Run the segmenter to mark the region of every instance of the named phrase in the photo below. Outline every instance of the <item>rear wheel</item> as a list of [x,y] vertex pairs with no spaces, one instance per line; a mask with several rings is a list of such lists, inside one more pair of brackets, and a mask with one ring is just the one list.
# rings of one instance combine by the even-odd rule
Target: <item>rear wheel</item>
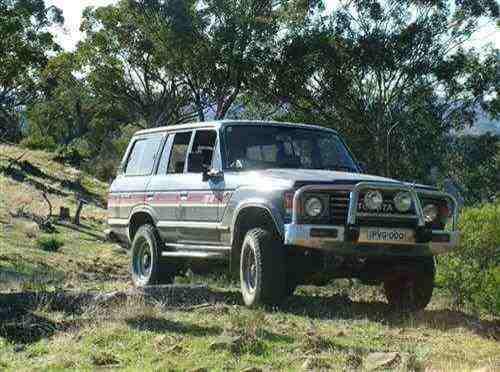
[[435,268],[434,257],[428,257],[409,261],[399,264],[386,274],[384,281],[384,291],[389,304],[396,309],[402,311],[417,311],[425,308],[431,300],[434,286]]
[[256,228],[249,231],[246,235],[242,245],[240,261],[240,275],[241,291],[245,305],[251,307],[261,305],[276,305],[280,303],[286,295],[285,270],[285,253],[282,245],[280,241],[274,237],[272,233],[262,228]]
[[134,285],[138,286],[142,286],[162,284],[168,284],[173,282],[175,274],[175,266],[170,263],[165,262],[161,255],[161,241],[155,228],[151,225],[143,225],[138,230],[133,240],[131,250],[131,274]]

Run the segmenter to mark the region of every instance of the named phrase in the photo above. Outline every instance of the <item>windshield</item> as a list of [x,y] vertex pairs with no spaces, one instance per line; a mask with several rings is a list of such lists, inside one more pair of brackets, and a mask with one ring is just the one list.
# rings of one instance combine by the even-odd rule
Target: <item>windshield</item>
[[338,170],[356,172],[358,171],[354,161],[345,146],[336,134],[327,131],[279,126],[268,126],[236,125],[227,127],[225,131],[226,155],[227,168],[234,170],[246,170],[280,168],[293,168]]

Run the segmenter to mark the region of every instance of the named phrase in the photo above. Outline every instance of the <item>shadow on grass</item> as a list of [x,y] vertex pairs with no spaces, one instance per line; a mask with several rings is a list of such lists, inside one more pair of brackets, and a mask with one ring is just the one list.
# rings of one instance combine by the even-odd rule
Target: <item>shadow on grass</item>
[[87,226],[83,224],[77,225],[74,224],[69,222],[56,221],[55,220],[54,225],[66,228],[82,234],[87,235],[101,242],[105,242],[106,240],[104,235],[95,233],[95,229],[91,227]]
[[142,331],[151,331],[157,333],[162,333],[169,332],[182,334],[201,337],[206,336],[218,335],[222,332],[222,328],[210,326],[210,327],[201,326],[184,322],[175,321],[163,318],[148,316],[137,316],[126,320],[126,322],[131,328]]
[[33,344],[44,338],[49,338],[57,332],[67,330],[79,326],[79,320],[60,321],[56,322],[46,317],[28,309],[18,309],[8,308],[0,310],[0,337],[13,344]]
[[[23,182],[31,185],[40,191],[63,197],[66,197],[70,195],[68,192],[62,191],[48,185],[47,182],[56,183],[60,184],[62,188],[68,190],[73,193],[79,194],[81,198],[85,199],[91,203],[102,208],[105,208],[105,200],[99,195],[85,188],[81,183],[57,177],[45,172],[35,165],[26,160],[14,162],[15,167],[0,167],[0,171],[15,181],[19,182]],[[34,177],[45,180],[46,182],[40,182],[33,178]]]
[[[297,295],[291,297],[280,306],[269,310],[315,319],[337,319],[348,320],[367,319],[397,327],[417,327],[422,326],[445,331],[457,328],[465,328],[482,337],[500,340],[500,320],[487,320],[461,311],[448,309],[430,310],[425,310],[414,313],[402,313],[394,310],[387,303],[378,301],[371,302],[363,301],[351,301],[349,297],[345,295],[321,296]],[[218,294],[224,303],[242,305],[240,292],[234,291],[219,291]]]
[[57,327],[56,323],[42,316],[37,315],[29,311],[26,310],[22,312],[16,311],[15,312],[11,311],[8,312],[4,311],[0,312],[0,337],[11,343],[18,344],[29,344],[38,342],[40,339],[52,336],[55,332]]
[[424,310],[414,313],[402,313],[394,310],[387,303],[378,301],[373,302],[357,301],[351,301],[348,296],[335,295],[330,297],[301,295],[291,297],[279,310],[283,312],[320,319],[342,319],[346,320],[365,319],[399,327],[416,327],[423,326],[444,331],[462,327],[470,330],[480,336],[500,340],[500,320],[486,320],[461,311],[448,309],[430,310]]

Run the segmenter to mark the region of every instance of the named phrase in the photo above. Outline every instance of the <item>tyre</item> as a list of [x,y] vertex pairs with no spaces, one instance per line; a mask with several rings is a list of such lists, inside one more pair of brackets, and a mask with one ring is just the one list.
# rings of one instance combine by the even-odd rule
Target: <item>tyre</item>
[[282,243],[270,232],[261,228],[256,228],[247,232],[242,245],[240,261],[240,275],[241,291],[245,305],[252,307],[260,305],[278,305],[286,297],[285,264],[285,254]]
[[151,225],[143,225],[138,230],[133,240],[131,248],[131,272],[133,284],[140,287],[142,286],[162,284],[169,284],[173,282],[175,274],[175,267],[171,264],[166,263],[161,256],[161,241],[155,228]]
[[397,310],[406,312],[422,310],[427,306],[431,299],[434,287],[435,269],[434,257],[425,258],[408,261],[397,265],[394,269],[387,273],[384,280],[384,292],[389,304]]

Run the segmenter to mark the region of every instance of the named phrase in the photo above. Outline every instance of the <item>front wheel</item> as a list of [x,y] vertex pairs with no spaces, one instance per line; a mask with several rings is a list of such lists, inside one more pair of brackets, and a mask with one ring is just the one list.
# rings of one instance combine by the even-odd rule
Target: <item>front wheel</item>
[[283,246],[279,240],[274,237],[272,233],[261,228],[256,228],[249,231],[246,235],[242,245],[240,261],[240,275],[241,291],[245,305],[252,307],[260,305],[278,305],[286,296],[285,267],[285,254]]
[[408,261],[397,265],[386,274],[384,281],[384,291],[389,304],[396,309],[402,311],[416,311],[424,309],[430,301],[433,293],[435,273],[435,263],[433,257],[425,258]]
[[132,243],[131,252],[131,272],[133,284],[139,287],[150,285],[165,284],[173,283],[175,272],[173,265],[165,262],[161,255],[161,241],[155,228],[151,225],[143,225],[138,230]]

